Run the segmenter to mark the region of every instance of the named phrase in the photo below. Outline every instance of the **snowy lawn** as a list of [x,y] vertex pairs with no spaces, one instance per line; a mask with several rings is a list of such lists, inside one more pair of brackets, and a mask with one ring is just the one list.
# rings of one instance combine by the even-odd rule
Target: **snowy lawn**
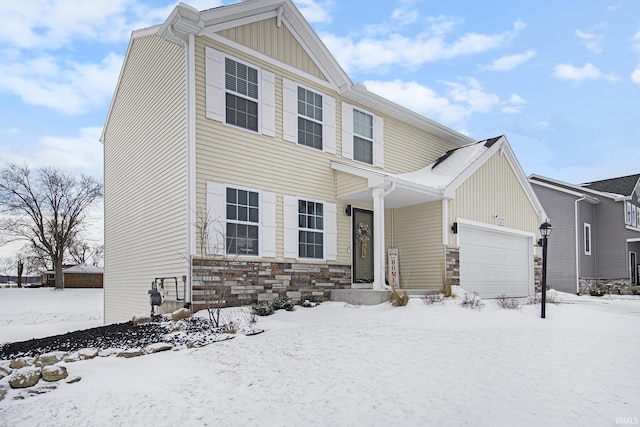
[[[637,421],[640,416],[640,371],[636,368],[640,353],[640,298],[577,297],[561,295],[568,303],[547,306],[547,319],[540,319],[540,306],[525,306],[520,310],[500,309],[489,299],[481,310],[464,309],[453,299],[440,306],[426,306],[421,299],[412,299],[407,307],[346,305],[342,303],[324,303],[315,308],[299,308],[294,312],[280,311],[257,322],[267,333],[249,337],[243,336],[197,349],[186,349],[128,359],[109,357],[66,364],[71,376],[80,375],[83,379],[77,384],[62,383],[57,390],[22,400],[6,399],[0,403],[0,426],[67,426],[191,425],[384,426],[469,425],[473,426],[566,425],[587,425],[610,426]],[[15,301],[7,308],[5,290],[0,290],[1,337],[9,327],[4,319],[7,310],[16,310]],[[101,316],[101,311],[93,311],[87,321]],[[60,293],[75,299],[75,290]],[[51,303],[41,307],[51,316]],[[29,319],[36,324],[37,313]]]

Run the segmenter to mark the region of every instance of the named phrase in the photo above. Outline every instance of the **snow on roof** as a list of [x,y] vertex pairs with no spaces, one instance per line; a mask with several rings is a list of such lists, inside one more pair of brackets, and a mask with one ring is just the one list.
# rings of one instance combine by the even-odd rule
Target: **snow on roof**
[[96,274],[103,273],[104,271],[105,270],[101,267],[97,267],[90,265],[84,264],[80,264],[82,265],[77,265],[63,270],[64,273],[77,273]]
[[437,160],[431,164],[419,170],[403,174],[395,175],[397,178],[440,190],[445,188],[450,184],[480,157],[485,152],[494,144],[497,139],[491,139],[469,144],[447,152]]

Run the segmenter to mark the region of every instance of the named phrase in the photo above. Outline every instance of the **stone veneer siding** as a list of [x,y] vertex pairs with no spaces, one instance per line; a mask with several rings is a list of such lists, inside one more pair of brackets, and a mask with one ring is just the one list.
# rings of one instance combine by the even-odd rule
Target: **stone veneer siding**
[[224,307],[243,306],[265,301],[270,301],[282,295],[286,295],[293,301],[309,300],[316,301],[329,301],[331,289],[351,289],[351,265],[335,265],[238,261],[194,259],[192,267],[192,302],[193,310],[205,309],[207,304],[220,301]]
[[460,286],[460,267],[459,252],[459,248],[455,247],[445,247],[446,278],[451,280],[451,286]]

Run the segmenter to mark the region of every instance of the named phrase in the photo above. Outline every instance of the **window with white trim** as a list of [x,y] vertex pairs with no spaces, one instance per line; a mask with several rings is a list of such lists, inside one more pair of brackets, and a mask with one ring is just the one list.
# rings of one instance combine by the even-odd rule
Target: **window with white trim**
[[323,149],[323,130],[322,126],[323,120],[323,102],[322,95],[299,86],[297,91],[298,107],[298,143],[303,145],[321,150]]
[[303,200],[298,200],[298,225],[299,229],[298,236],[298,258],[324,259],[324,211],[323,204],[318,202]]
[[304,86],[294,81],[283,78],[283,139],[301,145],[334,154],[336,150],[336,120],[335,99],[312,88]]
[[369,164],[373,164],[373,136],[374,132],[373,125],[373,116],[354,108],[353,115],[353,130],[354,138],[353,143],[354,145],[353,150],[354,160]]
[[243,61],[212,48],[205,47],[205,110],[207,118],[272,137],[275,136],[275,76],[272,72]]
[[591,225],[588,223],[584,223],[584,251],[585,255],[591,255],[592,242]]
[[258,106],[259,94],[258,71],[257,69],[226,57],[225,60],[225,83],[226,123],[258,132]]
[[384,167],[384,123],[383,118],[354,106],[346,103],[342,103],[342,156],[353,160],[379,167]]
[[259,241],[259,194],[256,192],[229,187],[226,190],[226,251],[228,254],[243,255],[258,255]]

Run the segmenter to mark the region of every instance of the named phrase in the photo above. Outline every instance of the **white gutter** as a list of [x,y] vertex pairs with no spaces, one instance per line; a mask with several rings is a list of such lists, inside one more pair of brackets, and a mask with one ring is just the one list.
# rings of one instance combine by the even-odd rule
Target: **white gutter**
[[586,199],[588,196],[584,195],[576,200],[574,206],[575,223],[576,231],[575,235],[576,237],[576,246],[575,250],[576,262],[576,293],[580,293],[579,284],[579,267],[580,245],[580,231],[578,209],[578,203]]

